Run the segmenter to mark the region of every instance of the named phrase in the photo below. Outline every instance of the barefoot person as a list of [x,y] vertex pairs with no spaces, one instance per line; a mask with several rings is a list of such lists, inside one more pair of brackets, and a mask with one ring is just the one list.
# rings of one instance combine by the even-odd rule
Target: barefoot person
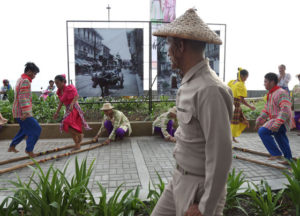
[[57,75],[55,78],[55,83],[58,89],[57,92],[60,102],[56,112],[54,115],[54,119],[56,119],[63,104],[66,106],[66,112],[61,123],[60,129],[61,131],[70,132],[74,141],[75,145],[73,150],[77,150],[80,149],[80,144],[83,138],[82,125],[87,130],[91,129],[86,122],[84,118],[83,113],[77,101],[79,97],[76,88],[72,85],[66,85],[65,75]]
[[249,74],[248,71],[241,68],[238,69],[237,79],[235,80],[231,80],[228,84],[232,91],[234,99],[234,108],[235,106],[233,118],[231,121],[231,127],[232,137],[234,142],[237,143],[236,137],[239,137],[240,135],[246,127],[249,127],[249,123],[248,121],[243,114],[241,106],[241,102],[252,110],[255,110],[255,107],[249,104],[244,100],[247,96],[247,90],[245,85],[245,81],[247,80]]
[[176,107],[172,107],[174,108],[170,108],[168,112],[161,114],[153,123],[152,133],[158,133],[167,141],[176,142],[176,140],[174,137],[175,132],[176,130],[174,127],[174,126],[177,121],[177,112]]
[[20,125],[20,129],[17,134],[13,139],[7,152],[18,152],[15,147],[27,136],[26,143],[26,147],[25,151],[30,157],[34,157],[35,155],[33,152],[34,147],[39,138],[41,132],[41,128],[37,121],[33,116],[32,111],[32,105],[31,82],[35,77],[38,72],[39,74],[39,69],[33,62],[28,62],[25,66],[24,74],[21,75],[16,84],[15,90],[15,94],[12,112],[16,122]]
[[[291,160],[292,156],[288,138],[286,134],[286,131],[294,127],[293,117],[292,119],[291,103],[290,98],[287,91],[278,86],[278,76],[274,73],[266,73],[264,83],[266,89],[268,90],[267,98],[267,102],[259,117],[257,118],[256,123],[256,128],[259,128],[258,133],[263,143],[268,151],[271,155],[270,160],[275,160],[281,157],[282,153],[286,159]],[[275,142],[276,139],[277,145]]]
[[105,103],[101,109],[104,113],[104,115],[102,123],[100,128],[97,134],[94,138],[93,141],[97,141],[98,139],[105,131],[106,130],[109,136],[108,139],[105,140],[105,144],[109,144],[111,141],[115,141],[117,139],[123,139],[123,138],[128,131],[128,135],[130,135],[132,131],[130,123],[128,119],[121,111],[116,110],[112,109],[115,108],[109,103]]
[[171,60],[173,69],[180,69],[180,72],[183,76],[180,87],[177,94],[176,101],[177,115],[179,126],[175,132],[176,144],[173,154],[176,162],[176,167],[173,176],[156,205],[151,215],[154,216],[181,216],[185,215],[210,216],[222,216],[226,197],[226,185],[228,173],[231,167],[232,153],[232,146],[230,126],[230,122],[233,112],[233,102],[230,88],[223,83],[216,75],[209,65],[209,60],[205,58],[205,49],[206,43],[210,43],[218,45],[222,44],[221,40],[200,18],[194,9],[189,9],[185,14],[178,18],[174,22],[165,25],[154,33],[155,36],[167,37],[169,45],[168,53]]
[[296,75],[296,79],[297,78],[299,82],[298,84],[294,86],[292,93],[292,106],[294,113],[294,117],[296,125],[296,129],[298,130],[298,136],[300,136],[300,73]]

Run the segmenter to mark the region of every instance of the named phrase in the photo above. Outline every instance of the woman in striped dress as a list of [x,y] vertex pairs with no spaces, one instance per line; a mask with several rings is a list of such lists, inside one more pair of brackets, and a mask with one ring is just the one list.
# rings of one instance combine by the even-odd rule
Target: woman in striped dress
[[231,80],[228,84],[228,85],[231,89],[234,97],[234,107],[235,105],[233,120],[232,118],[231,125],[232,137],[234,142],[239,143],[236,139],[242,132],[246,127],[249,127],[249,123],[247,119],[245,117],[242,111],[241,104],[242,103],[248,107],[252,110],[255,110],[256,108],[247,103],[244,98],[247,97],[247,90],[245,86],[245,82],[247,79],[249,74],[248,71],[240,68],[238,70],[237,79],[235,80]]

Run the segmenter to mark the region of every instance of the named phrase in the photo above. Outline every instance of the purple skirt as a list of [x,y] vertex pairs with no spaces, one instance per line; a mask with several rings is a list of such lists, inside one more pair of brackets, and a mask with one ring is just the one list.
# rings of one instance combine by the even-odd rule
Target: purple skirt
[[300,116],[300,112],[295,112],[295,117],[294,117],[296,125],[296,127],[299,131],[300,129],[300,121],[299,123]]

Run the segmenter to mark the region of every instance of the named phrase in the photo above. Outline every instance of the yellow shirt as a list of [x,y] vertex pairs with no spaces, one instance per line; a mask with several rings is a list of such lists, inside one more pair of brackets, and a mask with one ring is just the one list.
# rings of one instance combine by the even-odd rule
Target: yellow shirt
[[229,87],[231,88],[233,95],[234,98],[247,97],[247,90],[245,85],[244,82],[241,81],[231,80],[228,84]]

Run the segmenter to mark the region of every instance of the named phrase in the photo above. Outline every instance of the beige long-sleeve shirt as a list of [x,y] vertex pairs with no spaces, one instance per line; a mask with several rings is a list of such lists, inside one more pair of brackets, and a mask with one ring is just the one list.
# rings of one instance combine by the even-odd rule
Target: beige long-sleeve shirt
[[199,209],[204,216],[213,216],[220,196],[224,189],[227,180],[227,176],[231,166],[232,156],[230,121],[233,113],[233,103],[231,90],[227,87],[213,75],[214,71],[209,67],[208,58],[197,64],[187,72],[183,78],[180,89],[178,90],[176,102],[179,127],[175,134],[177,142],[174,151],[174,156],[179,166],[191,173],[205,177],[204,186],[204,193],[199,204]]

